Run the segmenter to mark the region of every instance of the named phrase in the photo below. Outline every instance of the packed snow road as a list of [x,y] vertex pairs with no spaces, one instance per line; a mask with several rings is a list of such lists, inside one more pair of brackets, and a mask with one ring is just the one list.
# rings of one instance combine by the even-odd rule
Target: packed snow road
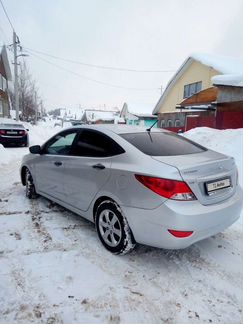
[[[106,251],[99,242],[93,225],[80,217],[43,198],[31,201],[25,198],[24,189],[21,185],[18,170],[22,155],[29,151],[24,148],[10,148],[6,154],[12,158],[0,168],[0,323],[46,323],[50,324],[59,323],[69,324],[76,323],[135,323],[194,323],[242,323],[242,217],[238,222],[222,233],[194,245],[184,250],[171,251],[140,246],[130,254],[123,256],[115,256]],[[242,155],[242,131],[225,134],[226,131],[220,135],[225,144],[224,151],[233,150],[226,140],[230,137],[236,147],[236,157],[238,165]],[[215,146],[213,140],[217,131],[202,129],[189,132],[186,136],[194,138],[205,145]]]

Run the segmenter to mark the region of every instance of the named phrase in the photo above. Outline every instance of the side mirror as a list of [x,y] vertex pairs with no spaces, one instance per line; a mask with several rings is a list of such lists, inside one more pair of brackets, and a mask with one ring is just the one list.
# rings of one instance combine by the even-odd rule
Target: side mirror
[[40,145],[36,145],[29,147],[29,149],[30,153],[35,154],[41,154],[41,149]]
[[26,131],[28,131],[30,130],[26,128]]

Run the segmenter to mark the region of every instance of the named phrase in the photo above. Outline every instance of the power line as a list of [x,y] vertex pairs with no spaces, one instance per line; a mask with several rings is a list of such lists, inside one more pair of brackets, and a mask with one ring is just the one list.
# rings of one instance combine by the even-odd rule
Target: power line
[[6,16],[8,20],[10,25],[14,32],[14,28],[12,23],[6,10],[2,1],[3,0],[0,0],[1,5]]
[[39,54],[43,55],[59,60],[75,64],[77,64],[94,68],[110,70],[119,71],[129,72],[148,73],[168,73],[175,72],[175,70],[143,70],[126,68],[116,67],[107,66],[99,65],[88,63],[83,62],[65,58],[54,55],[44,52],[26,47],[24,47],[26,50]]
[[152,91],[159,90],[156,88],[134,88],[117,85],[112,84],[97,80],[78,73],[62,67],[45,59],[35,54],[28,51],[30,55],[32,55],[42,61],[59,69],[72,74],[83,79],[103,85],[115,88],[126,89],[126,90],[145,91]]

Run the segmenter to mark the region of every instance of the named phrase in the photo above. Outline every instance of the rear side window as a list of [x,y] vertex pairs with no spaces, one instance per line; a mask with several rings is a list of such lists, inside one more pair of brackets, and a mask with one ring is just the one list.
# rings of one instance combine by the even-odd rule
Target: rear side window
[[79,136],[75,144],[72,149],[71,155],[90,157],[107,157],[116,155],[121,154],[125,152],[115,141],[106,135],[100,132],[91,130],[83,130]]
[[121,138],[122,137],[137,148],[144,153],[148,155],[155,156],[170,156],[192,154],[199,153],[207,150],[198,144],[191,141],[176,134],[163,132],[159,133],[147,132],[143,132],[145,133],[120,134]]

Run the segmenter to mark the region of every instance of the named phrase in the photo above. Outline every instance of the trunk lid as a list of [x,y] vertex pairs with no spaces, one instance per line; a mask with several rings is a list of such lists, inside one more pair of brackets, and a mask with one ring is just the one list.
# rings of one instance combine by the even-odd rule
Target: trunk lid
[[[152,158],[163,163],[173,166],[177,168],[182,178],[189,186],[201,204],[205,205],[216,204],[228,198],[233,195],[236,189],[237,175],[237,169],[233,158],[210,150],[200,153],[175,156],[153,156]],[[222,184],[228,187],[220,188]],[[214,189],[215,186],[218,189]]]

